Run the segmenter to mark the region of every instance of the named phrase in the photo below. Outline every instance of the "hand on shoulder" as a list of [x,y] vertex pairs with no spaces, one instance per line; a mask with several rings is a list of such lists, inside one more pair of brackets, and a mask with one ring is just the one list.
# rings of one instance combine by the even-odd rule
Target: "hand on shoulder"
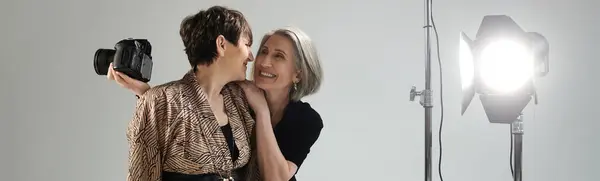
[[267,104],[264,90],[261,89],[256,86],[253,82],[247,80],[245,81],[241,81],[236,83],[242,88],[251,107],[257,114],[261,114],[259,113],[270,115],[269,109]]

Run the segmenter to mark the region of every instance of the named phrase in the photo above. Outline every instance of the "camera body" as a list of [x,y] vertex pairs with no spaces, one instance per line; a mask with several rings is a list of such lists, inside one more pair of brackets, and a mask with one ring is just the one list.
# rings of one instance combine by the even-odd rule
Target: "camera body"
[[[151,53],[152,48],[150,42],[145,39],[136,39],[128,38],[120,41],[115,44],[114,49],[98,49],[95,54],[94,59],[94,66],[95,70],[98,75],[107,75],[108,71],[108,68],[112,68],[116,71],[123,73],[134,79],[144,82],[149,82],[151,78],[153,63]],[[109,67],[110,63],[112,63],[113,67]]]

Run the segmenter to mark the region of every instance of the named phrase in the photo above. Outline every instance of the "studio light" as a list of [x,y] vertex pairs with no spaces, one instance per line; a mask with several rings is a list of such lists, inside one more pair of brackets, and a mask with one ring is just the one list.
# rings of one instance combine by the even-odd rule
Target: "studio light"
[[499,123],[510,124],[516,120],[535,94],[535,77],[545,76],[548,71],[548,60],[549,46],[545,37],[536,32],[526,32],[517,25],[509,16],[500,15],[485,16],[477,33],[476,39],[472,40],[462,32],[460,36],[460,66],[463,95],[462,106],[462,115],[467,110],[474,96],[478,94],[490,123]]
[[545,37],[538,33],[532,32],[526,32],[517,25],[509,16],[500,15],[485,16],[477,33],[476,39],[472,40],[461,31],[460,37],[459,54],[463,96],[462,103],[462,114],[464,114],[475,95],[479,96],[488,119],[490,123],[510,124],[512,134],[515,138],[511,142],[514,149],[514,165],[513,180],[522,181],[522,141],[524,132],[522,111],[533,97],[537,105],[537,96],[535,88],[535,82],[536,78],[544,76],[548,73],[549,67],[548,61],[549,45]]

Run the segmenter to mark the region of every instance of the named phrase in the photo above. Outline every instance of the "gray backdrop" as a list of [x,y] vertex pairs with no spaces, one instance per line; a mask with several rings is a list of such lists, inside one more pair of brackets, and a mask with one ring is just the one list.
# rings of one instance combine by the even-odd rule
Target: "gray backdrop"
[[[178,32],[179,25],[183,17],[215,4],[227,5],[243,11],[252,25],[257,41],[268,30],[290,24],[300,26],[314,39],[320,51],[326,76],[321,92],[306,99],[322,114],[326,127],[297,176],[303,180],[423,180],[423,110],[417,102],[408,102],[408,91],[412,85],[423,88],[424,76],[423,0],[375,0],[368,1],[314,0],[293,1],[273,0],[201,1],[115,0],[5,0],[0,3],[0,50],[1,68],[0,180],[13,181],[104,181],[125,179],[127,160],[126,126],[134,111],[135,99],[132,93],[94,73],[92,63],[93,53],[99,48],[112,48],[122,37],[147,38],[152,42],[155,64],[152,85],[181,78],[188,66]],[[510,181],[509,158],[509,126],[488,123],[480,103],[475,99],[465,116],[460,116],[460,89],[458,67],[458,36],[461,29],[473,38],[483,16],[489,14],[509,14],[526,30],[542,32],[551,43],[551,73],[539,83],[540,105],[525,108],[524,180],[532,181],[597,180],[600,146],[597,130],[600,124],[595,115],[598,85],[597,58],[599,36],[592,34],[600,31],[600,2],[593,0],[434,0],[434,11],[439,32],[444,73],[446,113],[445,117],[443,170],[446,181],[469,180]],[[437,181],[437,130],[439,122],[439,93],[437,65],[434,61],[433,81],[436,92],[434,120],[434,176]]]

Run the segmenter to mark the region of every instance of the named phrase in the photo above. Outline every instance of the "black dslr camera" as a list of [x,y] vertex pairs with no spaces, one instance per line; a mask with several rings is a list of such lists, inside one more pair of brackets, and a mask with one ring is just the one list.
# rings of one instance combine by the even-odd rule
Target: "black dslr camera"
[[99,75],[107,75],[108,71],[109,65],[112,62],[113,67],[109,67],[117,71],[125,74],[134,79],[144,82],[149,82],[151,78],[152,68],[153,65],[151,53],[151,45],[147,39],[134,39],[130,38],[128,39],[124,39],[116,43],[114,49],[99,49],[95,52],[94,63],[95,72]]

